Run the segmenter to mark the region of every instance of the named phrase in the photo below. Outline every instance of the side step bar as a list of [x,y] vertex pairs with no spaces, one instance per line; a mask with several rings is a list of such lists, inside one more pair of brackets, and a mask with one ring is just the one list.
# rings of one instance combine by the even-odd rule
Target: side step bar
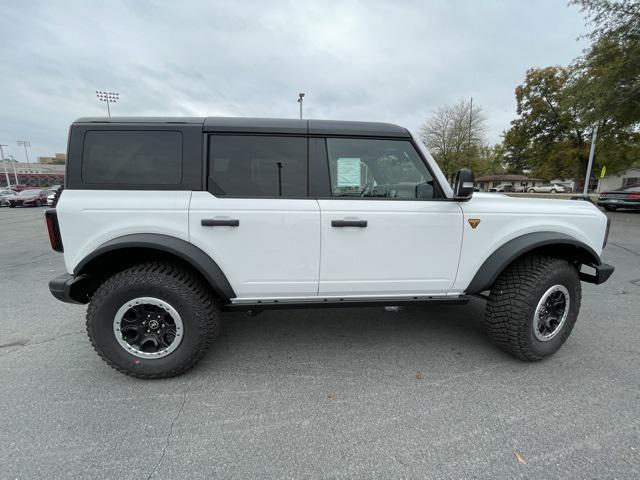
[[365,298],[332,298],[302,299],[262,300],[248,302],[242,301],[235,303],[228,303],[222,306],[222,310],[227,311],[255,311],[271,309],[327,308],[332,308],[386,306],[399,306],[417,304],[453,304],[458,305],[465,304],[470,300],[471,296],[465,295],[455,297],[437,296],[424,296]]

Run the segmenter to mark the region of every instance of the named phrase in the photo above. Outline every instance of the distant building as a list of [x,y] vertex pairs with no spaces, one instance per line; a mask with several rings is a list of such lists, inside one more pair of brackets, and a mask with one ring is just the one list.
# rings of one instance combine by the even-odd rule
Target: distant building
[[38,157],[38,163],[43,164],[53,164],[64,165],[66,162],[66,154],[62,153],[55,153],[53,157],[47,156]]
[[604,178],[599,180],[598,187],[598,191],[608,191],[631,187],[640,186],[640,167],[635,167],[617,173],[612,175],[607,174]]
[[520,187],[532,187],[544,183],[543,179],[529,177],[522,175],[512,175],[509,174],[505,175],[491,175],[479,177],[475,179],[475,187],[482,191],[488,191],[492,188],[502,184],[509,184],[513,186],[514,190],[516,190]]
[[[28,163],[7,162],[7,171],[11,185],[15,185],[15,177],[17,176],[19,184],[31,187],[41,187],[45,188],[54,185],[60,185],[64,183],[65,165],[33,163]],[[0,177],[0,186],[5,186],[6,182],[6,177],[3,173]]]

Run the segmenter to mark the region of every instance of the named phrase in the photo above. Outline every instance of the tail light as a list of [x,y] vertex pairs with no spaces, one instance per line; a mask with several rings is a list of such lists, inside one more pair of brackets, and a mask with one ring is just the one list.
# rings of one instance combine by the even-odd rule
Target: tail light
[[628,200],[629,199],[640,199],[640,193],[631,193],[627,195]]
[[53,250],[59,252],[63,252],[63,246],[59,228],[57,214],[56,210],[54,208],[45,210],[45,218],[50,242]]

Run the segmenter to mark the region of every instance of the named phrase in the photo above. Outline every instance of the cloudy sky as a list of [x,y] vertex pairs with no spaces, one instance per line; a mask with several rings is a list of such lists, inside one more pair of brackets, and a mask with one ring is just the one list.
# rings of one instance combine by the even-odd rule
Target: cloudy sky
[[469,96],[488,113],[490,142],[496,142],[516,112],[513,92],[529,67],[566,64],[579,55],[586,42],[575,39],[586,31],[581,13],[561,0],[502,0],[274,1],[188,1],[25,1],[3,0],[0,33],[0,143],[9,144],[5,151],[23,162],[24,152],[15,146],[18,139],[30,139],[32,157],[65,151],[68,125],[77,117],[106,115],[106,105],[96,100],[95,89],[119,91],[121,101],[112,107],[114,115],[212,116],[217,115],[281,117],[298,116],[297,92],[306,92],[304,117],[388,121],[416,129],[435,108]]

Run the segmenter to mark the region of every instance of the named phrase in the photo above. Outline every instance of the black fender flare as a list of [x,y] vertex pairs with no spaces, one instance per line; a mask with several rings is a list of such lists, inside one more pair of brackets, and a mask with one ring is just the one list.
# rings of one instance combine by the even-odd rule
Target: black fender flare
[[134,248],[158,250],[176,256],[197,270],[209,283],[217,295],[226,300],[230,299],[236,296],[227,278],[221,269],[213,259],[198,247],[184,240],[169,235],[157,234],[129,234],[109,240],[81,260],[74,269],[74,275],[81,275],[84,268],[92,261],[109,252]]
[[464,292],[468,294],[478,294],[489,289],[503,270],[516,259],[529,252],[541,248],[554,249],[576,259],[581,263],[593,266],[601,265],[601,261],[597,253],[588,245],[566,234],[558,232],[534,232],[517,237],[507,242],[495,250],[485,261],[479,269]]

